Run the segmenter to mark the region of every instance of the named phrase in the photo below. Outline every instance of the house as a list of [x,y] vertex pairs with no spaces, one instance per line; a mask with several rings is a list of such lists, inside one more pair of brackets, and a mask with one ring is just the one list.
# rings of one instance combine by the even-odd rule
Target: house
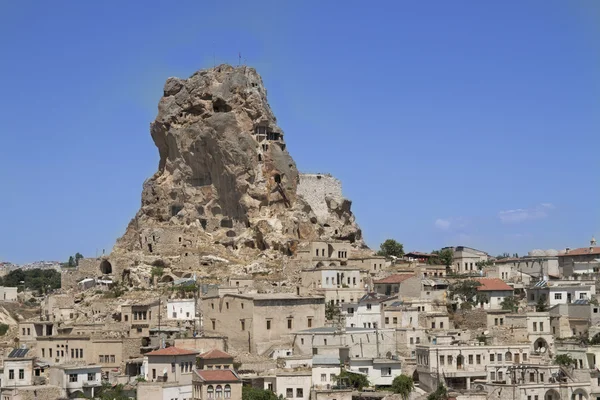
[[502,309],[502,303],[506,297],[513,296],[514,292],[512,287],[506,284],[503,280],[496,278],[477,278],[476,281],[481,284],[477,288],[478,293],[485,296],[486,300],[485,305],[484,303],[480,303],[481,308],[492,309]]
[[270,294],[225,294],[221,297],[215,296],[203,298],[202,304],[204,331],[209,334],[221,333],[229,337],[229,344],[232,348],[258,354],[262,354],[267,351],[278,341],[285,340],[297,330],[308,329],[325,325],[325,299],[321,296],[301,296],[285,293],[274,293]]
[[176,382],[184,384],[191,384],[192,376],[192,371],[195,366],[196,357],[199,351],[195,350],[191,350],[174,347],[169,347],[150,352],[145,354],[142,366],[142,373],[146,381],[157,382]]
[[498,380],[502,381],[507,374],[508,368],[519,364],[528,362],[530,348],[529,344],[519,344],[488,346],[477,346],[466,344],[451,345],[449,340],[443,342],[439,339],[438,344],[416,345],[417,370],[416,370],[421,387],[427,390],[434,390],[439,382],[444,382],[448,388],[461,389],[470,389],[473,381],[479,379],[487,380],[490,375],[489,367],[494,370],[495,376],[489,380]]
[[388,299],[388,297],[377,293],[369,293],[360,298],[357,303],[343,303],[341,306],[341,312],[345,319],[347,327],[357,327],[372,328],[382,327],[382,316],[383,302]]
[[363,277],[364,273],[360,268],[356,267],[342,266],[331,263],[327,265],[322,262],[318,262],[314,268],[302,270],[300,274],[302,287],[324,296],[326,303],[337,304],[356,301],[366,293],[366,283]]
[[600,258],[600,246],[596,246],[596,240],[593,236],[588,247],[583,247],[574,249],[566,248],[565,251],[558,254],[558,262],[560,270],[567,276],[577,272],[574,268],[575,264],[596,263]]
[[121,305],[121,320],[128,329],[130,337],[148,337],[150,328],[158,323],[160,309],[158,300],[151,300],[149,301],[141,302],[130,304],[125,304]]
[[314,355],[312,358],[312,387],[315,389],[330,389],[337,384],[336,376],[340,375],[341,367],[340,358],[333,355]]
[[94,398],[95,395],[102,386],[101,377],[102,373],[101,366],[97,365],[78,365],[76,366],[59,366],[50,368],[49,373],[49,383],[61,388],[64,396],[70,398],[78,397],[87,398]]
[[4,359],[3,366],[3,373],[1,385],[2,388],[9,387],[21,387],[33,385],[33,366],[34,358],[29,349],[16,348],[9,353],[8,357]]
[[206,370],[233,369],[233,356],[229,355],[229,354],[217,349],[213,349],[201,354],[197,357],[198,363],[198,368],[202,370]]
[[196,317],[196,299],[171,299],[167,301],[167,320],[188,321],[193,321]]
[[198,351],[185,349],[174,347],[167,347],[145,354],[141,370],[146,382],[138,382],[137,398],[147,400],[168,400],[176,398],[188,399],[192,397],[192,384],[195,368],[195,362]]
[[488,261],[489,259],[489,254],[483,251],[463,246],[457,246],[448,248],[453,250],[453,270],[457,273],[470,273],[478,271],[478,263]]
[[542,280],[537,282],[532,286],[526,289],[528,304],[535,305],[540,299],[551,307],[558,304],[569,304],[579,300],[591,300],[596,293],[595,280],[558,280],[552,281]]
[[348,370],[354,372],[364,374],[368,377],[371,384],[375,386],[391,386],[393,379],[397,376],[401,374],[401,362],[396,359],[390,358],[352,358],[349,362]]
[[192,381],[193,388],[191,400],[203,400],[224,398],[234,400],[242,400],[242,381],[235,371],[231,369],[215,369],[213,370],[207,369],[194,370]]
[[283,370],[278,370],[275,375],[275,394],[287,399],[304,400],[309,400],[312,383],[312,369],[296,369],[291,371]]
[[424,253],[416,251],[412,251],[414,252],[405,253],[403,257],[404,260],[412,262],[426,263],[429,259],[433,257],[434,255],[428,253]]
[[412,288],[408,288],[410,292],[416,291],[416,297],[419,297],[420,289],[421,288],[420,284],[414,289],[415,280],[409,281],[412,278],[416,278],[415,274],[395,274],[387,277],[373,282],[375,292],[389,296],[398,295],[402,288],[407,287],[412,284],[413,286]]
[[8,287],[0,286],[0,301],[17,301],[17,294],[18,288],[16,287]]

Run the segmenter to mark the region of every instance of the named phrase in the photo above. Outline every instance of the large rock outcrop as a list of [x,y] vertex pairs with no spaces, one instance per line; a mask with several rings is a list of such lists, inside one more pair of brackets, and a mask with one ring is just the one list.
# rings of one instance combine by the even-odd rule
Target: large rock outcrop
[[227,253],[250,256],[262,251],[293,253],[295,244],[304,240],[347,240],[363,247],[361,233],[350,210],[350,202],[341,197],[341,188],[327,191],[327,182],[334,183],[331,177],[323,174],[323,181],[317,184],[317,193],[312,189],[317,176],[301,176],[286,147],[283,131],[279,128],[269,105],[261,77],[253,68],[222,65],[214,68],[198,71],[187,79],[169,78],[164,87],[164,94],[159,103],[157,116],[149,129],[160,156],[158,171],[143,184],[141,208],[128,226],[125,234],[117,242],[114,251],[118,253],[140,251],[148,255],[179,257],[207,253],[210,248],[223,247]]

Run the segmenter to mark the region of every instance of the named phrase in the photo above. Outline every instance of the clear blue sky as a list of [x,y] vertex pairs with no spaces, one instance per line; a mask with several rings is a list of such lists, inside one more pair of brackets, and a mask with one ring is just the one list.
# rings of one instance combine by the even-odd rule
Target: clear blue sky
[[600,234],[600,181],[599,177],[600,113],[600,2],[551,0],[511,1],[358,2],[316,1],[165,2],[59,1],[0,1],[0,119],[1,125],[0,260],[26,262],[43,259],[64,260],[77,250],[90,257],[103,248],[109,250],[139,207],[142,182],[156,171],[159,156],[148,131],[167,76],[189,77],[195,70],[224,62],[236,64],[238,53],[261,73],[290,151],[302,171],[330,172],[340,179],[369,245],[375,247],[388,236],[398,239],[409,250],[427,251],[447,245],[469,245],[494,253],[585,246],[592,234]]

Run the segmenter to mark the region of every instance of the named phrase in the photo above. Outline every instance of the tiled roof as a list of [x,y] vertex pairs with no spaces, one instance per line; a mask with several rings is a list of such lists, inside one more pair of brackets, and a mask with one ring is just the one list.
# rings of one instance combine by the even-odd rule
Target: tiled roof
[[479,278],[475,280],[477,281],[482,285],[477,288],[478,291],[513,291],[513,288],[508,285],[502,280],[498,278]]
[[434,255],[432,254],[415,251],[407,253],[406,252],[405,256],[416,256],[427,257],[431,257]]
[[233,358],[233,356],[229,355],[229,354],[217,349],[213,349],[199,355],[200,358],[205,359],[218,359],[229,358]]
[[600,246],[595,246],[597,247],[586,247],[574,249],[572,249],[567,252],[562,253],[557,256],[562,257],[574,256],[589,255],[600,255]]
[[203,380],[207,382],[235,382],[240,381],[238,377],[233,371],[229,370],[195,370],[196,374]]
[[198,351],[174,347],[168,347],[162,349],[156,350],[145,354],[145,355],[150,356],[168,356],[189,355],[194,355],[198,353]]
[[410,278],[416,276],[413,274],[394,274],[383,279],[374,281],[374,284],[385,284],[400,283]]

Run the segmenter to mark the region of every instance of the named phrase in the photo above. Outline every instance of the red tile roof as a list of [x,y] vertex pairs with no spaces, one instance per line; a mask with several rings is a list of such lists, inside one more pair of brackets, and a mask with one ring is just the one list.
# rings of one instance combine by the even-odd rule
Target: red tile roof
[[162,349],[156,350],[145,354],[145,355],[150,356],[168,356],[189,355],[194,355],[198,353],[198,351],[174,347],[168,347]]
[[498,278],[477,278],[479,279],[474,279],[482,285],[477,287],[477,291],[513,291],[513,288],[508,285],[502,280]]
[[240,381],[238,377],[233,371],[229,370],[195,370],[196,374],[203,380],[207,382],[235,382]]
[[414,256],[431,257],[434,255],[429,253],[424,253],[416,251],[412,251],[414,252],[405,253],[405,256],[409,256],[413,255]]
[[374,281],[374,284],[391,284],[400,283],[410,278],[416,276],[413,274],[394,274],[383,279]]
[[233,358],[233,356],[229,355],[229,354],[217,349],[213,349],[199,355],[200,358],[205,359],[218,359],[229,358]]
[[598,247],[584,247],[582,248],[572,249],[567,252],[559,254],[557,255],[560,257],[578,256],[583,255],[600,255],[600,246],[596,246]]

